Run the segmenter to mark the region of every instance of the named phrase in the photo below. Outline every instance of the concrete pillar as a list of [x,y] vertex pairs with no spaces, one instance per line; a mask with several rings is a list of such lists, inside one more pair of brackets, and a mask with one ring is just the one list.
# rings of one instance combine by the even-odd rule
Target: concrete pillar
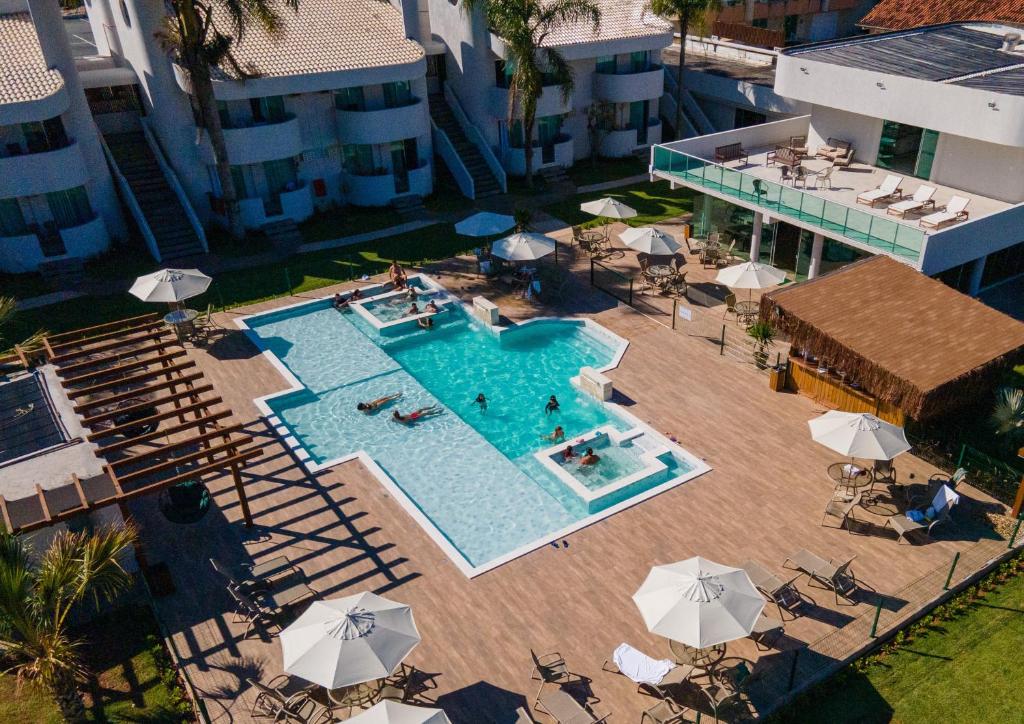
[[977,258],[972,264],[969,273],[968,288],[967,293],[972,297],[977,296],[980,290],[987,257],[987,255]]
[[754,18],[755,6],[756,0],[745,0],[744,24],[748,25],[752,25]]
[[763,223],[763,214],[760,212],[754,212],[753,223],[753,228],[751,240],[750,260],[755,262],[759,261],[761,240]]
[[820,268],[823,251],[824,236],[819,233],[814,233],[813,238],[809,267],[808,272],[808,279],[812,279],[818,276],[820,272]]

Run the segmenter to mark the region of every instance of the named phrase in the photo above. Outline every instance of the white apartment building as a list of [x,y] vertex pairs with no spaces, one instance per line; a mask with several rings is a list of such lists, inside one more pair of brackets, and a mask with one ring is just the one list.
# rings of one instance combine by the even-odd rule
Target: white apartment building
[[[808,115],[659,145],[652,150],[651,174],[698,191],[695,213],[697,232],[718,231],[737,241],[738,250],[787,270],[794,278],[809,278],[867,255],[886,254],[973,295],[1024,271],[1024,49],[1014,36],[1021,28],[989,23],[959,23],[809,45],[780,52],[773,89],[779,95],[809,105]],[[869,204],[864,194],[884,183],[889,174],[900,179],[898,195]],[[966,214],[934,226],[927,217],[954,203],[954,196],[967,201]],[[845,167],[814,155],[825,146],[852,148],[853,162]],[[805,147],[808,155],[796,165],[779,163],[777,151],[783,147]],[[902,213],[893,205],[914,195],[926,197],[932,195],[920,208]]]
[[121,236],[126,232],[97,133],[63,30],[59,4],[43,0],[0,0],[0,271],[15,272],[35,271],[42,265],[74,257],[93,256],[109,248],[112,236]]

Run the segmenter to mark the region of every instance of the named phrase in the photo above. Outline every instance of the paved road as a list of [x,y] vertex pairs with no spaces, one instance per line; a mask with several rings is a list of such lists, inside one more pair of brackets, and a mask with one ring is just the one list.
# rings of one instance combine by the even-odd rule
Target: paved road
[[66,33],[70,42],[73,56],[78,57],[96,55],[96,47],[90,24],[85,17],[67,17],[64,21]]

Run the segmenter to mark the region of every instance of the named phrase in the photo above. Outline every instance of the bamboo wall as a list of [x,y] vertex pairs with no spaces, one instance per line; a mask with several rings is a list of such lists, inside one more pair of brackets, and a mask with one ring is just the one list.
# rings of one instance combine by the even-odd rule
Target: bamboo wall
[[791,358],[787,378],[786,388],[807,395],[823,406],[833,409],[850,412],[867,412],[875,415],[881,419],[900,426],[905,425],[905,415],[901,409],[889,403],[883,402],[862,390],[853,388],[846,384],[837,376],[827,373],[819,373],[815,365],[809,365],[800,358]]

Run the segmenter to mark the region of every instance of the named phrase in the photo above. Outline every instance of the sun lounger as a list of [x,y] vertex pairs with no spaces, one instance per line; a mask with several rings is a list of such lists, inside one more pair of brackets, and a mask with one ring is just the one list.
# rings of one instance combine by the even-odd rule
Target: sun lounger
[[782,566],[795,569],[807,574],[811,582],[817,582],[822,586],[834,592],[838,605],[840,596],[848,600],[853,601],[851,597],[858,587],[855,576],[850,568],[855,556],[841,563],[837,563],[831,560],[826,560],[804,549],[800,549],[785,560]]
[[591,711],[566,692],[559,688],[550,688],[546,689],[542,688],[538,695],[534,708],[550,716],[559,724],[603,724],[611,714],[599,718]]
[[899,198],[903,192],[900,186],[904,178],[889,174],[877,188],[862,193],[857,196],[857,202],[873,206],[875,203],[889,200],[895,197]]
[[907,213],[921,211],[927,206],[934,208],[934,201],[932,197],[936,191],[935,187],[922,184],[914,193],[912,198],[894,203],[889,205],[887,209],[887,214],[901,217],[905,217]]
[[784,581],[757,561],[749,560],[742,565],[742,569],[746,572],[757,589],[769,600],[777,605],[781,617],[783,608],[790,612],[804,601],[793,585],[799,576],[794,577],[788,581]]
[[926,536],[930,537],[934,528],[950,521],[952,508],[959,502],[959,495],[946,485],[942,485],[935,494],[929,507],[924,509],[915,509],[919,514],[912,517],[909,513],[890,516],[886,522],[886,526],[891,528],[898,533],[897,543],[906,540],[908,534],[917,531],[923,531]]
[[245,592],[268,587],[273,582],[278,582],[282,579],[294,575],[302,575],[301,570],[292,564],[286,556],[278,556],[270,560],[256,564],[247,564],[231,567],[212,557],[209,560],[213,569],[230,583],[235,585]]
[[624,643],[615,649],[611,661],[605,661],[601,668],[605,671],[622,675],[638,685],[638,692],[652,694],[666,698],[670,693],[669,689],[686,681],[692,676],[702,674],[703,670],[687,664],[677,664],[668,659],[656,660],[628,644]]
[[755,642],[755,645],[759,648],[763,646],[765,650],[769,650],[774,642],[784,633],[785,623],[780,620],[762,613],[756,621],[753,629],[748,637]]
[[962,220],[966,220],[969,216],[966,208],[969,204],[970,200],[966,198],[958,196],[953,196],[946,206],[944,210],[930,214],[920,219],[919,222],[922,227],[933,228],[939,228],[945,224],[954,223]]

